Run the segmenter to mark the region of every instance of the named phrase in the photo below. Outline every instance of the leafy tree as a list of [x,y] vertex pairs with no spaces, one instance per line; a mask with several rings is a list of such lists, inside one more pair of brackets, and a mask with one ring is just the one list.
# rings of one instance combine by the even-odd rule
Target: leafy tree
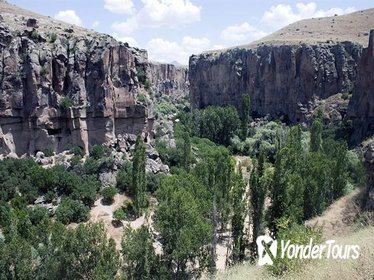
[[268,222],[269,226],[274,233],[276,233],[276,224],[278,220],[286,215],[286,211],[288,207],[288,187],[294,186],[288,182],[292,178],[292,174],[300,174],[302,169],[304,156],[301,141],[301,130],[300,126],[291,127],[285,146],[277,154],[276,158],[273,183],[270,192],[270,197],[272,201],[268,214]]
[[131,192],[132,180],[132,165],[130,162],[126,161],[119,171],[117,175],[117,188],[122,191],[128,192],[129,193]]
[[114,219],[118,221],[121,221],[126,219],[126,215],[122,207],[114,211],[113,216]]
[[232,219],[231,223],[232,223],[233,250],[232,256],[234,263],[243,260],[245,255],[244,224],[246,213],[246,207],[244,193],[245,195],[245,184],[242,177],[242,174],[234,176],[236,177],[233,179],[232,200],[233,212]]
[[230,144],[230,140],[238,130],[240,122],[240,119],[237,112],[235,108],[231,106],[227,107],[215,107],[211,106],[203,110],[198,111],[194,111],[193,120],[193,130],[195,135],[203,138],[207,138],[215,143],[224,145],[228,146]]
[[4,241],[0,240],[0,279],[15,279],[31,279],[35,278],[35,275],[33,269],[35,262],[33,258],[32,248],[29,243],[18,235],[14,234]]
[[159,274],[159,268],[158,259],[156,255],[153,247],[151,235],[148,229],[143,225],[139,229],[133,230],[129,227],[125,227],[124,234],[122,241],[122,254],[124,263],[123,270],[126,276],[126,279],[158,279],[160,275]]
[[90,151],[90,157],[91,157],[95,160],[99,160],[105,158],[105,157],[109,157],[111,153],[111,149],[108,147],[100,145],[94,145]]
[[74,222],[76,223],[83,222],[87,221],[89,216],[89,208],[80,202],[78,201],[73,200],[69,198],[64,198],[55,213],[56,219],[64,224],[68,224]]
[[191,140],[188,132],[184,132],[182,137],[183,137],[182,153],[181,162],[181,166],[187,171],[189,171],[190,167],[191,162],[192,164],[193,157],[191,149]]
[[250,99],[249,95],[244,95],[242,99],[241,116],[241,139],[244,140],[247,138],[248,134],[248,128],[250,120]]
[[[155,215],[155,225],[156,229],[160,234],[165,259],[167,267],[170,273],[174,274],[176,279],[183,279],[190,272],[193,276],[198,276],[207,264],[208,254],[206,245],[210,242],[211,225],[206,217],[206,208],[201,204],[204,200],[200,197],[201,201],[194,197],[194,193],[198,194],[197,190],[201,190],[201,186],[196,180],[193,180],[192,187],[188,187],[190,183],[184,175],[179,175],[164,179],[157,193],[160,203]],[[179,180],[181,184],[174,184],[175,180]],[[189,269],[187,272],[187,264],[190,263]],[[199,267],[195,266],[198,261]]]
[[113,187],[111,186],[104,188],[101,193],[103,197],[103,202],[106,204],[112,204],[114,200],[115,195],[117,194],[117,190]]
[[140,135],[138,135],[135,146],[132,174],[132,185],[130,195],[134,196],[134,200],[135,208],[138,214],[141,214],[142,210],[147,206],[146,187],[145,169],[146,161],[146,151],[144,143]]
[[250,178],[250,191],[251,189],[250,201],[252,208],[253,233],[253,242],[251,246],[253,256],[257,250],[255,243],[257,238],[260,234],[262,229],[262,224],[264,208],[265,197],[267,192],[267,186],[263,183],[262,178],[264,174],[264,156],[262,153],[257,164],[255,162]]
[[0,201],[0,227],[4,228],[3,229],[9,226],[11,222],[11,208],[8,203]]
[[108,239],[107,234],[105,230],[104,225],[100,224],[94,224],[80,225],[75,229],[67,229],[58,225],[53,225],[47,243],[43,246],[39,247],[38,251],[40,256],[41,262],[39,269],[39,274],[50,279],[114,279],[120,266],[119,255],[115,248],[115,243],[112,239]]
[[29,207],[28,212],[29,218],[30,220],[33,225],[37,225],[38,224],[44,220],[47,220],[49,217],[49,213],[47,208],[40,206],[36,206],[32,208],[30,208]]
[[322,147],[322,122],[321,117],[319,112],[319,115],[313,122],[311,129],[311,133],[310,150],[313,152],[319,152]]
[[329,203],[331,203],[345,194],[348,178],[347,144],[343,142],[339,142],[329,139],[323,144],[323,150],[330,162],[329,164],[331,185],[328,191]]

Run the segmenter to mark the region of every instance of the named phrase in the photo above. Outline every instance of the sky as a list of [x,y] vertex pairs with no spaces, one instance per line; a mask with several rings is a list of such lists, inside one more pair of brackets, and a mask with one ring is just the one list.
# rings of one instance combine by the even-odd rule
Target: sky
[[187,65],[189,56],[193,54],[198,54],[204,51],[238,45],[246,44],[263,37],[293,22],[306,18],[329,16],[336,14],[344,14],[374,7],[372,0],[364,1],[303,1],[277,0],[247,1],[241,0],[67,0],[7,0],[11,3],[32,11],[93,30],[111,35],[120,41],[127,42],[132,46],[146,49],[151,60],[163,62],[176,62]]

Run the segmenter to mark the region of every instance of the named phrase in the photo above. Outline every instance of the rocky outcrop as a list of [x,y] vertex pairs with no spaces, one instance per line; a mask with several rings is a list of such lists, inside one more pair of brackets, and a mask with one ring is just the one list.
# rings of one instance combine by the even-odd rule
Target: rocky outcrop
[[292,45],[263,45],[252,48],[236,48],[221,52],[204,53],[190,58],[189,78],[192,104],[193,108],[203,108],[210,105],[233,105],[240,109],[243,95],[249,95],[251,100],[251,111],[254,116],[259,117],[268,115],[272,118],[282,118],[286,121],[293,122],[300,122],[305,120],[304,112],[315,98],[324,99],[337,93],[350,91],[356,79],[357,65],[361,54],[362,48],[360,44],[349,42],[308,45],[304,44]]
[[150,78],[150,82],[152,86],[152,91],[159,93],[162,95],[166,95],[170,96],[174,100],[179,100],[179,99],[187,96],[189,92],[188,69],[187,67],[180,66],[176,66],[172,64],[163,64],[155,62],[151,62],[149,65],[147,74]]
[[2,59],[1,70],[0,122],[2,141],[2,152],[12,152],[18,154],[31,153],[48,148],[60,153],[70,145],[78,145],[88,150],[89,145],[99,144],[113,139],[120,132],[140,133],[147,123],[147,108],[135,101],[140,87],[135,66],[146,62],[146,53],[119,43],[109,36],[99,35],[94,37],[39,33],[37,29],[27,27],[21,34],[11,30],[4,25],[0,29],[0,55]]
[[354,133],[352,135],[352,144],[358,144],[367,137],[374,135],[374,30],[371,30],[368,48],[364,49],[358,69],[358,75],[355,87],[353,91],[352,99],[349,105],[348,112],[349,116],[352,118],[353,122]]
[[0,154],[22,155],[27,154],[35,155],[39,151],[50,149],[58,154],[76,144],[87,152],[92,145],[113,142],[118,136],[128,133],[133,134],[144,133],[145,137],[152,136],[154,118],[152,101],[144,100],[150,87],[164,94],[179,96],[187,92],[187,70],[169,65],[150,63],[146,51],[129,47],[129,45],[118,42],[110,36],[97,33],[40,16],[5,3],[0,3],[1,20],[0,25]]

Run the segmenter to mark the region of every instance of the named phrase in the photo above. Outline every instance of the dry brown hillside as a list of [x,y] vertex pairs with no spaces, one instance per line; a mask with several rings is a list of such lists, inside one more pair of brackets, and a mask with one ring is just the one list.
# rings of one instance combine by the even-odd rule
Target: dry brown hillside
[[365,47],[368,45],[370,29],[374,29],[374,8],[373,8],[345,15],[319,18],[314,18],[302,20],[291,24],[259,40],[249,44],[240,46],[246,48],[253,48],[262,44],[283,45],[297,45],[301,43],[313,44],[326,43],[329,41],[338,42],[350,41],[359,43]]
[[253,43],[254,44],[262,43],[283,44],[299,44],[300,42],[313,44],[318,43],[323,43],[329,40],[334,41],[352,41],[357,42],[366,47],[368,45],[369,31],[374,28],[374,8],[370,9],[364,10],[345,15],[320,18],[315,18],[303,20],[297,22],[289,25],[267,36],[260,40]]
[[92,30],[88,30],[75,25],[70,24],[56,20],[50,17],[41,15],[21,8],[12,4],[0,0],[0,21],[6,23],[7,27],[14,30],[22,30],[26,29],[27,20],[30,18],[34,18],[37,19],[38,32],[45,32],[49,33],[52,29],[56,33],[60,34],[63,33],[70,33],[74,32],[75,35],[85,35],[88,33],[97,33]]

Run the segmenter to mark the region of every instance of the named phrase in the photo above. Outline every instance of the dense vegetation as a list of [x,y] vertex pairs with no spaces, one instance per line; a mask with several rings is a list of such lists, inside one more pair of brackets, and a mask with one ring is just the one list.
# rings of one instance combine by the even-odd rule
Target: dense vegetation
[[[83,153],[79,147],[73,147],[70,151],[73,155],[69,169],[59,165],[46,169],[29,160],[6,159],[0,162],[0,254],[0,279],[115,279],[183,279],[198,278],[204,273],[214,273],[219,237],[223,234],[229,234],[227,263],[231,265],[243,261],[247,256],[255,261],[257,248],[254,240],[268,228],[280,237],[306,242],[312,237],[316,240],[320,237],[318,233],[304,228],[303,221],[321,213],[333,202],[353,187],[362,184],[362,166],[357,154],[348,150],[345,142],[325,137],[320,115],[316,117],[309,131],[299,126],[288,127],[278,122],[268,122],[260,126],[250,126],[250,101],[245,97],[240,114],[232,107],[218,108],[214,107],[192,112],[181,111],[175,118],[175,147],[158,139],[157,148],[163,161],[171,167],[172,175],[146,174],[146,147],[141,137],[137,136],[132,163],[124,160],[117,174],[117,185],[101,188],[98,177],[101,172],[110,170],[114,161],[111,149],[103,146],[93,146],[87,159],[82,160]],[[124,192],[131,199],[113,213],[114,226],[123,226],[122,221],[129,220],[154,212],[152,225],[146,223],[137,230],[125,226],[121,253],[116,251],[114,241],[108,238],[102,224],[81,224],[76,229],[66,228],[66,224],[87,222],[89,211],[100,194],[105,204],[111,204],[117,192]],[[277,260],[270,272],[277,275],[300,266],[299,262]],[[46,207],[34,205],[35,199],[41,196],[56,211],[49,211]],[[149,196],[157,198],[158,206],[150,210]],[[246,161],[235,162],[233,155],[247,156]],[[163,254],[156,254],[154,243],[161,244]],[[253,236],[249,235],[248,218],[253,227]],[[267,198],[271,201],[270,206],[264,207]]]

